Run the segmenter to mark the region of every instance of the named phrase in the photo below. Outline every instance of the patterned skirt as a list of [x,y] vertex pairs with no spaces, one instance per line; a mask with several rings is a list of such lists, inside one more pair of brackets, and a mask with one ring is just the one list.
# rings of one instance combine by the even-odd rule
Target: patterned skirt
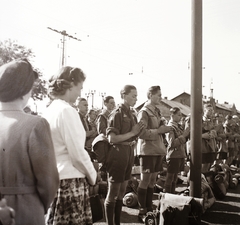
[[68,179],[60,180],[60,185],[55,197],[47,213],[46,218],[46,224],[51,225],[85,225],[92,224],[92,216],[89,197],[89,186],[87,183],[85,178],[76,178],[72,179]]

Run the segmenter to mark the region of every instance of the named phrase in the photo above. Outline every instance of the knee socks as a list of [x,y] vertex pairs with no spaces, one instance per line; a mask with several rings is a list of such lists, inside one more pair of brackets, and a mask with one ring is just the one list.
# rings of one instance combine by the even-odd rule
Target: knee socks
[[122,209],[123,201],[121,200],[117,200],[115,206],[115,225],[120,225],[120,221]]
[[148,186],[147,190],[146,203],[147,211],[150,212],[148,211],[153,211],[152,205],[152,201],[154,190],[153,188],[149,188]]
[[178,176],[179,175],[175,174],[173,180],[171,189],[171,193],[175,194],[176,185],[178,180]]
[[[137,188],[138,200],[140,211],[144,211],[146,210],[146,201],[147,193],[147,189],[139,188],[139,187]],[[142,212],[144,213],[146,212]]]
[[106,224],[110,225],[114,225],[115,224],[114,222],[115,206],[116,203],[115,202],[111,202],[105,201],[104,206],[105,210]]
[[172,173],[167,173],[165,184],[165,192],[168,193],[172,193],[172,183],[174,178],[174,174]]

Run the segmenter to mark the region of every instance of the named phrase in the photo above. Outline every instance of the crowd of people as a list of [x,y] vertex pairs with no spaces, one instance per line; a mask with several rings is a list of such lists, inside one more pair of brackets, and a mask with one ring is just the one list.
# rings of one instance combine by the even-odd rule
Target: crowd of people
[[[3,225],[8,224],[22,225],[43,224],[55,225],[62,224],[92,224],[92,212],[89,198],[91,190],[101,179],[102,172],[106,173],[108,185],[104,206],[106,223],[110,225],[120,225],[123,200],[128,182],[132,176],[132,168],[136,159],[139,158],[140,172],[140,181],[137,190],[139,210],[138,218],[143,223],[147,213],[153,211],[152,203],[154,188],[159,172],[163,170],[163,163],[166,162],[167,172],[164,189],[166,193],[175,193],[176,184],[179,172],[183,171],[186,160],[190,158],[190,115],[183,120],[181,111],[178,107],[171,108],[169,121],[165,120],[161,115],[159,106],[162,94],[160,86],[152,86],[146,91],[147,101],[138,113],[134,108],[138,97],[137,88],[133,85],[125,85],[120,91],[121,103],[116,104],[113,96],[105,96],[104,101],[104,109],[99,112],[93,109],[88,110],[88,103],[86,99],[81,97],[81,92],[86,76],[81,69],[68,66],[62,68],[50,78],[48,93],[51,102],[41,116],[28,114],[24,109],[31,95],[32,88],[37,75],[28,61],[24,59],[18,59],[0,67],[0,193],[3,198],[0,203],[0,220]],[[206,172],[215,164],[225,164],[240,163],[239,144],[240,137],[239,120],[238,116],[229,116],[224,120],[223,114],[215,114],[212,105],[206,103],[203,107],[202,128],[202,173]],[[93,153],[92,142],[101,135],[110,143],[107,158],[99,171],[100,164]]]

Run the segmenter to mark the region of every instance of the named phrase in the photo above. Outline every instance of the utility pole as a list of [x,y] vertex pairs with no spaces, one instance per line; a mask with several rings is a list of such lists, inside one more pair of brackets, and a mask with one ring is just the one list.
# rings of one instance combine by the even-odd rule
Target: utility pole
[[202,127],[202,0],[192,0],[192,21],[191,25],[192,29],[192,35],[191,66],[191,126],[191,144],[190,142],[191,148],[190,174],[190,196],[200,198],[201,196],[201,174],[202,152],[201,145]]
[[62,58],[61,62],[62,60],[62,66],[66,65],[65,64],[65,43],[66,39],[65,38],[66,36],[70,38],[74,39],[78,41],[82,41],[81,40],[75,37],[72,37],[74,36],[68,34],[65,30],[61,31],[59,31],[55,29],[48,27],[47,28],[62,35],[62,55],[61,60]]

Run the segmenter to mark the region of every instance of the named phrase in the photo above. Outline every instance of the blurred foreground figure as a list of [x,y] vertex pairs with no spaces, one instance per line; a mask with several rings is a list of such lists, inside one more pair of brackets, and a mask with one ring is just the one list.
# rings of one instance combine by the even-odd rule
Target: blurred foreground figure
[[14,225],[15,223],[14,216],[15,218],[15,212],[11,207],[7,206],[7,204],[6,199],[1,199],[0,202],[0,224],[3,225]]
[[43,118],[25,113],[23,110],[27,103],[31,95],[31,90],[37,75],[33,70],[31,64],[26,60],[15,60],[0,67],[0,150],[0,192],[7,201],[8,206],[13,208],[16,212],[16,216],[15,220],[17,225],[34,225],[32,224],[45,225],[44,216],[56,193],[59,181],[51,135],[48,122]]

